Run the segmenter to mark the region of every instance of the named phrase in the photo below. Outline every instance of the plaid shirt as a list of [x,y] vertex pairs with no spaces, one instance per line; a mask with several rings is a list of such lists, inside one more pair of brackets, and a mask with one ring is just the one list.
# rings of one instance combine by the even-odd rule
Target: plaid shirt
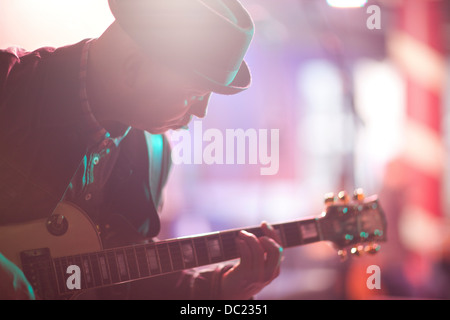
[[88,213],[95,222],[99,222],[101,212],[105,206],[104,202],[105,198],[104,191],[116,162],[119,153],[118,148],[121,142],[127,135],[131,128],[130,126],[122,136],[112,137],[98,122],[94,115],[90,106],[86,88],[87,68],[90,44],[93,40],[87,40],[84,44],[81,53],[79,77],[79,97],[80,105],[84,119],[82,122],[84,124],[85,132],[89,134],[92,145],[89,147],[67,189],[63,199],[75,203],[86,212]]

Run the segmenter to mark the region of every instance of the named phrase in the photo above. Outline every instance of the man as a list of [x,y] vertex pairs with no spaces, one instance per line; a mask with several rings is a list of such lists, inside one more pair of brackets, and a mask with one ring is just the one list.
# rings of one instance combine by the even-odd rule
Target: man
[[[178,129],[187,125],[192,116],[205,117],[210,93],[234,94],[245,90],[250,84],[250,73],[243,58],[253,35],[252,19],[238,1],[204,1],[180,0],[174,1],[110,0],[109,5],[116,19],[98,39],[84,40],[74,45],[56,49],[44,48],[31,52],[11,48],[0,53],[0,223],[5,224],[25,221],[48,216],[61,200],[68,200],[80,206],[100,228],[105,246],[115,246],[155,237],[159,231],[159,221],[156,208],[160,205],[161,191],[167,178],[170,155],[167,140],[161,134],[170,129]],[[281,250],[276,234],[270,226],[262,223],[265,236],[259,238],[241,231],[237,244],[241,257],[239,263],[199,273],[182,272],[137,283],[127,288],[129,294],[99,293],[99,298],[249,299],[278,275]],[[0,255],[2,291],[9,298],[33,298],[34,294],[23,274],[4,257]],[[122,233],[114,224],[117,217],[124,218],[141,238]]]

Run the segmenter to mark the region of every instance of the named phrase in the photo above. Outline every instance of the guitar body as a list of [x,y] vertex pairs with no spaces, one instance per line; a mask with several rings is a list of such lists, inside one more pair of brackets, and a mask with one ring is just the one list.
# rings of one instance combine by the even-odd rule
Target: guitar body
[[24,223],[0,226],[0,252],[20,268],[22,269],[34,288],[36,288],[34,281],[27,273],[27,266],[23,264],[23,253],[25,252],[28,257],[37,257],[43,253],[41,249],[48,249],[50,254],[51,258],[66,256],[71,256],[96,251],[102,250],[102,245],[100,237],[95,226],[87,215],[81,209],[70,203],[61,201],[55,209],[52,217],[64,217],[67,228],[63,234],[59,235],[52,234],[47,227],[48,223],[47,218]]
[[84,212],[71,203],[61,202],[55,210],[53,215],[63,215],[67,221],[68,225],[67,231],[61,235],[54,235],[50,233],[47,227],[47,219],[42,219],[20,224],[4,226],[0,226],[0,251],[10,260],[21,268],[23,267],[20,255],[21,252],[34,249],[45,248],[51,248],[51,255],[53,258],[63,256],[74,255],[88,252],[101,250],[102,246],[100,238],[95,226]]

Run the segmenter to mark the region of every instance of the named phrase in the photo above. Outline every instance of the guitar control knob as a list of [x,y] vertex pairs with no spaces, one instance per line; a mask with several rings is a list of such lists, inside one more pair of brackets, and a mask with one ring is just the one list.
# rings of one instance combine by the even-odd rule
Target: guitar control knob
[[64,215],[56,214],[52,214],[48,219],[46,224],[47,228],[47,229],[51,234],[56,236],[60,236],[66,233],[68,229],[68,221]]

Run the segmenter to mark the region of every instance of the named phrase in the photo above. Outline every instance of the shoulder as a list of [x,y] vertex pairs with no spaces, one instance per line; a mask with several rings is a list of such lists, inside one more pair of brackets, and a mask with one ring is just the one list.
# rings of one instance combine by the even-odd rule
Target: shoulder
[[41,58],[52,53],[56,49],[47,47],[35,50],[36,51],[27,51],[26,49],[19,47],[11,47],[0,50],[0,79],[3,81],[14,76],[18,74],[23,74],[23,70],[27,70],[31,72],[35,69]]
[[7,66],[11,67],[16,64],[20,64],[39,61],[40,59],[53,53],[56,49],[52,47],[44,47],[37,49],[33,51],[29,51],[21,47],[17,46],[13,46],[5,49],[0,49],[0,66],[3,70]]
[[0,49],[0,73],[2,76],[10,73],[13,68],[22,69],[33,67],[36,67],[39,63],[47,58],[54,56],[63,56],[72,55],[76,57],[80,56],[83,46],[91,39],[85,39],[77,43],[60,47],[44,46],[30,51],[19,46],[12,46],[4,49]]
[[[75,44],[56,48],[49,46],[42,47],[31,51],[18,46],[12,46],[5,49],[0,49],[0,89],[7,87],[5,86],[14,87],[20,85],[29,80],[42,73],[42,71],[48,69],[53,70],[68,69],[73,65],[75,69],[79,69],[79,59],[84,44],[88,39]],[[67,62],[74,61],[71,64]],[[62,63],[57,62],[62,60]]]

